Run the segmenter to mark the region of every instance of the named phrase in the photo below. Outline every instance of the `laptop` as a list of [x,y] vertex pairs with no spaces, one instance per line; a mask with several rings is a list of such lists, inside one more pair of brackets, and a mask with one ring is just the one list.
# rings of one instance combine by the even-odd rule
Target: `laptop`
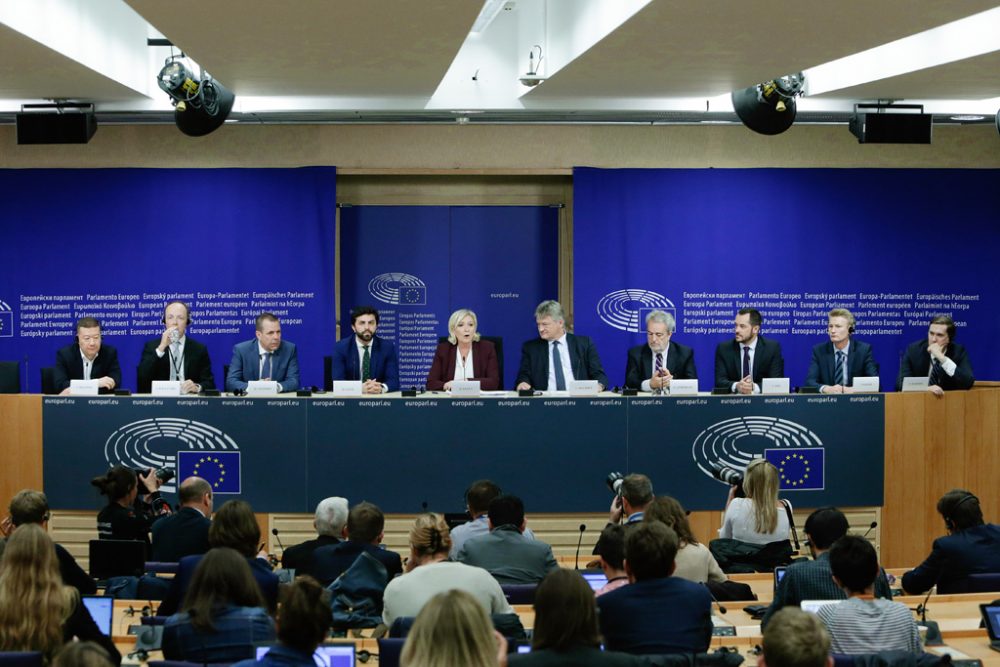
[[980,607],[984,622],[986,628],[990,639],[990,647],[994,650],[1000,652],[1000,605],[995,603],[981,604]]
[[[342,643],[344,644],[323,644],[319,645],[313,655],[314,664],[318,667],[355,667],[355,644]],[[257,645],[256,650],[256,660],[260,660],[271,649],[273,645]]]
[[785,566],[779,566],[774,569],[774,592],[777,593],[781,582],[784,576],[787,569]]
[[112,633],[112,622],[114,598],[106,596],[81,596],[82,601],[102,634],[110,637]]
[[800,605],[800,608],[804,611],[816,614],[821,607],[828,605],[839,604],[845,600],[840,599],[835,600],[803,600]]
[[598,590],[607,584],[607,578],[603,571],[581,571],[581,575],[590,586],[592,590],[596,591]]

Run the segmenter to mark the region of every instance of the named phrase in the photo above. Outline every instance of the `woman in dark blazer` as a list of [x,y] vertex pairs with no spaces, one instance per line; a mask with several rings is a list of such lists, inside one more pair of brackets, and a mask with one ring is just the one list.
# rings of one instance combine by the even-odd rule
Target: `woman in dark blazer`
[[495,348],[491,341],[481,340],[477,330],[478,322],[474,312],[467,309],[459,309],[450,316],[448,326],[449,336],[448,340],[439,344],[426,383],[427,389],[433,391],[450,390],[452,381],[457,379],[476,380],[480,381],[482,390],[489,391],[500,389],[500,381]]

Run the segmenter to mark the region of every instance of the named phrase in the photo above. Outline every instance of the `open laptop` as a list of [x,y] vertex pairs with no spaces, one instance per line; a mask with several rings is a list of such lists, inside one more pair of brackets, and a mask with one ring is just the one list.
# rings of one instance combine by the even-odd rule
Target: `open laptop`
[[[355,644],[342,644],[323,644],[319,645],[313,655],[314,664],[318,667],[355,667]],[[271,649],[272,645],[257,645],[256,650],[256,657],[258,661]]]
[[82,601],[102,634],[110,637],[112,633],[112,621],[114,598],[107,596],[81,596]]
[[995,603],[981,604],[980,607],[984,622],[986,628],[990,639],[990,646],[993,650],[1000,651],[1000,605]]
[[804,611],[816,614],[821,607],[828,605],[838,604],[845,601],[842,599],[838,599],[836,600],[803,600],[800,605],[800,608]]
[[581,575],[590,586],[592,590],[597,591],[605,585],[607,584],[607,578],[603,571],[590,570],[588,571],[581,571]]

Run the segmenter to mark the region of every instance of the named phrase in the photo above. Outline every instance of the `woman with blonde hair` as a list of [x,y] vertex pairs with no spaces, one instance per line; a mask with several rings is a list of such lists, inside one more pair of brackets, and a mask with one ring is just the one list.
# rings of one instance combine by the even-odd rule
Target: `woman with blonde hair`
[[788,514],[791,508],[786,501],[778,501],[779,473],[775,466],[764,459],[755,459],[747,465],[743,482],[746,498],[736,498],[737,485],[731,486],[722,526],[719,535],[723,538],[730,538],[752,544],[762,545],[789,539],[790,529]]
[[102,634],[80,599],[76,589],[63,585],[53,541],[38,524],[23,524],[15,529],[8,540],[0,566],[0,651],[40,651],[48,661],[67,642],[76,637],[84,641],[94,641],[106,650],[115,664],[120,664],[122,658],[110,638]]
[[450,667],[458,665],[465,667],[495,667],[506,662],[507,643],[505,638],[495,631],[483,607],[471,594],[461,590],[450,590],[436,595],[428,601],[418,615],[406,640],[400,659],[401,667]]
[[468,309],[459,309],[452,313],[448,321],[449,340],[439,343],[426,382],[427,389],[433,391],[450,390],[452,382],[456,380],[478,380],[481,384],[481,390],[490,391],[499,389],[501,385],[496,350],[493,342],[482,340],[477,330],[478,324],[476,314]]
[[659,496],[654,499],[644,512],[644,521],[660,521],[675,531],[679,540],[679,548],[675,558],[675,570],[673,575],[697,583],[715,582],[719,584],[728,580],[708,548],[697,541],[691,529],[687,514],[682,505],[674,498],[667,496]]
[[471,594],[487,614],[505,614],[514,613],[497,581],[486,570],[461,563],[447,561],[451,544],[450,532],[442,516],[437,514],[427,513],[418,516],[409,534],[410,554],[405,566],[404,574],[390,581],[385,590],[383,619],[390,627],[397,617],[415,617],[428,601],[438,593],[454,589],[462,590]]

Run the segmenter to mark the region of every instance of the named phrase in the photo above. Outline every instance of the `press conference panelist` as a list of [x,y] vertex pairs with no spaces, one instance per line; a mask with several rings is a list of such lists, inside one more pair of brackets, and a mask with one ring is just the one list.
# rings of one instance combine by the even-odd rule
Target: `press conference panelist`
[[76,342],[59,350],[56,355],[56,363],[53,373],[55,389],[63,394],[69,393],[70,380],[97,380],[101,392],[110,392],[121,385],[121,372],[116,349],[108,345],[102,345],[102,334],[100,321],[91,317],[83,317],[78,320],[76,327]]
[[574,380],[597,380],[601,392],[610,385],[603,369],[596,348],[589,337],[574,335],[566,331],[564,314],[561,305],[552,299],[540,302],[534,314],[540,337],[523,343],[517,382],[517,390],[536,390],[559,391],[568,389],[567,382]]
[[336,343],[332,360],[332,373],[334,381],[362,381],[362,391],[366,394],[378,394],[399,391],[398,364],[395,347],[391,341],[385,340],[375,335],[378,326],[379,314],[375,308],[368,306],[361,306],[351,309],[351,327],[354,335],[345,337]]
[[896,383],[896,391],[901,390],[904,377],[928,377],[928,391],[940,396],[946,391],[971,389],[975,381],[971,364],[964,346],[954,342],[956,334],[956,325],[949,315],[939,315],[934,317],[930,323],[926,340],[919,340],[908,346],[901,359],[899,374]]
[[227,391],[246,391],[249,381],[270,380],[278,383],[280,392],[293,392],[299,388],[299,371],[296,345],[290,342],[282,340],[280,321],[275,315],[265,312],[257,317],[255,323],[255,338],[238,344],[234,347],[225,385]]
[[454,380],[478,380],[482,390],[490,391],[499,389],[500,383],[497,357],[495,347],[491,341],[483,340],[478,332],[478,320],[475,313],[468,309],[460,309],[452,312],[448,322],[449,339],[438,344],[432,365],[426,380],[426,388],[431,391],[450,390]]
[[717,390],[742,394],[761,393],[761,381],[766,378],[784,378],[784,364],[780,344],[775,341],[765,339],[759,335],[763,320],[759,311],[752,308],[744,308],[739,310],[734,322],[735,332],[734,339],[720,343],[716,349],[715,360],[715,386]]
[[628,352],[625,386],[647,392],[663,390],[669,387],[671,379],[697,379],[693,348],[670,341],[676,327],[676,322],[671,314],[661,310],[653,310],[646,315],[647,344],[633,347]]
[[153,381],[181,381],[181,393],[198,393],[204,389],[214,389],[215,385],[208,350],[205,345],[187,336],[186,331],[191,323],[190,310],[184,301],[171,301],[165,307],[163,321],[165,328],[160,338],[148,341],[143,350],[138,370],[138,393],[150,393]]
[[812,356],[805,386],[817,388],[820,393],[851,393],[854,377],[872,377],[878,375],[878,366],[873,357],[871,345],[853,339],[856,322],[852,313],[846,309],[834,309],[829,312],[827,329],[829,341],[815,346],[812,351]]

